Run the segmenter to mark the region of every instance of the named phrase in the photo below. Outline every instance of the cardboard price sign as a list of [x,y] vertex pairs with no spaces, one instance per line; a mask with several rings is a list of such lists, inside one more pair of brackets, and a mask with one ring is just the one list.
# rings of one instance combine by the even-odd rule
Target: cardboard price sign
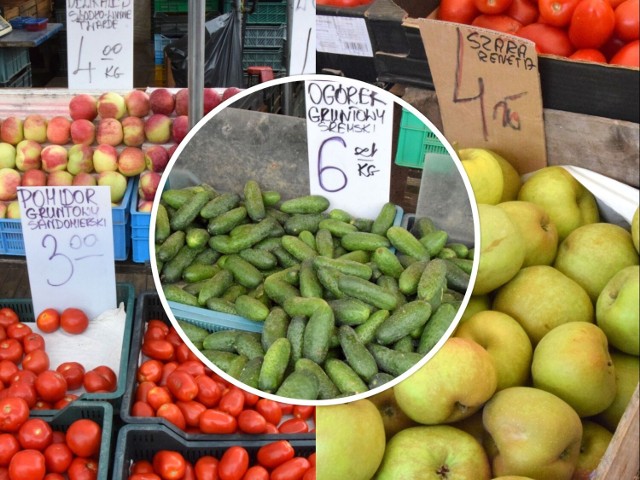
[[36,315],[46,308],[52,307],[61,311],[68,307],[80,308],[92,319],[106,310],[117,307],[110,186],[79,187],[18,187],[18,196],[28,272],[34,311]]
[[133,31],[134,23],[133,0],[66,0],[67,53],[68,61],[68,83],[70,89],[97,90],[105,91],[116,90],[125,90],[133,88]]
[[288,7],[289,9],[290,31],[287,38],[297,39],[289,45],[289,64],[288,75],[294,75],[315,73],[316,69],[315,60],[316,43],[315,26],[316,19],[315,10],[315,5],[312,0],[300,0],[293,2],[289,2]]
[[485,29],[459,24],[428,19],[418,19],[418,24],[436,89],[445,135],[450,142],[456,142],[460,148],[474,147],[491,149],[507,158],[522,175],[546,166],[546,151],[542,100],[537,55],[533,42]]
[[306,115],[310,186],[311,193],[325,196],[331,201],[331,208],[341,208],[356,216],[375,218],[383,204],[389,200],[392,146],[393,112],[394,102],[391,94],[362,83],[340,78],[339,80],[317,79],[305,81]]

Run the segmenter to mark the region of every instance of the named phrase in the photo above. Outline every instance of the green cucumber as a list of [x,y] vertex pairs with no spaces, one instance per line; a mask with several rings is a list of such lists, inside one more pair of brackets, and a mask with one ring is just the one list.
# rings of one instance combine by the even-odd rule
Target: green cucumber
[[325,229],[320,229],[315,233],[316,247],[317,251],[319,255],[330,258],[333,258],[334,253],[333,238],[331,234],[332,233]]
[[200,191],[202,192],[195,193],[187,202],[182,205],[170,219],[170,226],[175,231],[184,229],[198,217],[200,211],[211,198],[211,192],[207,191]]
[[198,282],[204,280],[211,278],[221,269],[216,265],[207,265],[196,263],[192,263],[185,268],[182,273],[182,278],[185,282],[190,283]]
[[398,279],[403,272],[404,268],[395,254],[385,247],[380,247],[375,250],[372,255],[372,261],[379,269],[383,274]]
[[209,333],[202,341],[203,349],[208,350],[218,351],[235,352],[235,342],[237,337],[241,332],[237,330],[220,330]]
[[418,260],[425,260],[429,258],[429,253],[422,243],[407,230],[399,226],[392,226],[387,231],[387,237],[391,243],[397,250],[399,252],[410,256]]
[[266,351],[276,339],[286,337],[289,324],[289,318],[285,311],[280,307],[273,307],[263,322],[263,329],[261,337],[261,344],[264,350]]
[[393,343],[408,335],[414,330],[425,325],[431,314],[431,306],[428,302],[420,300],[415,300],[400,307],[381,324],[376,331],[376,340],[383,345],[388,345]]
[[299,282],[300,295],[303,297],[323,297],[323,287],[318,278],[315,270],[313,266],[313,259],[307,259],[301,263],[300,267]]
[[265,353],[261,345],[259,336],[253,334],[249,332],[240,332],[236,337],[234,345],[237,353],[241,355],[245,355],[249,360],[256,358],[262,358]]
[[207,226],[208,233],[212,235],[221,235],[229,233],[236,227],[240,225],[247,217],[247,209],[243,206],[239,206],[210,219]]
[[429,302],[433,310],[437,309],[442,301],[442,297],[444,292],[447,287],[447,271],[446,260],[435,258],[428,262],[419,280],[417,291],[417,298]]
[[335,320],[333,312],[325,301],[325,306],[316,309],[310,316],[305,328],[303,342],[302,354],[304,358],[307,358],[319,364],[323,363],[326,358],[335,324]]
[[258,286],[263,280],[263,275],[256,267],[239,256],[239,255],[234,254],[228,256],[223,266],[224,269],[231,272],[236,282],[250,289]]
[[387,230],[393,225],[397,212],[397,208],[395,204],[391,202],[386,202],[382,207],[380,211],[377,216],[373,222],[371,229],[371,233],[381,235],[386,235]]
[[235,193],[222,193],[222,194],[208,201],[202,208],[199,213],[203,219],[208,220],[216,217],[232,209],[237,207],[240,203],[241,198],[239,194]]
[[273,343],[265,353],[259,376],[259,389],[267,393],[275,393],[282,383],[286,371],[289,364],[291,353],[291,344],[287,338],[280,338],[273,342]]
[[342,275],[338,280],[338,287],[342,293],[370,304],[380,309],[389,310],[395,309],[397,305],[397,297],[383,288],[373,283],[356,276],[350,275]]
[[356,276],[366,280],[370,279],[372,275],[372,270],[370,266],[356,261],[345,259],[333,259],[326,257],[318,256],[313,258],[314,266],[316,269],[329,267],[335,269],[344,274]]
[[260,270],[269,270],[275,268],[277,265],[277,258],[270,252],[266,250],[261,250],[257,248],[248,248],[239,252],[239,256]]
[[261,189],[258,183],[254,180],[247,180],[244,186],[244,205],[247,211],[248,216],[255,222],[257,222],[265,218],[266,214],[265,206]]
[[304,333],[307,323],[307,319],[303,317],[294,317],[290,319],[286,337],[289,340],[291,348],[291,360],[290,364],[292,368],[298,360],[302,358],[302,353],[304,337]]
[[422,355],[414,352],[400,352],[384,346],[374,343],[370,343],[367,347],[374,357],[378,366],[381,371],[385,372],[397,377],[412,367],[422,359]]
[[259,300],[248,295],[240,295],[234,302],[237,314],[253,321],[261,322],[265,320],[269,313],[269,308]]
[[416,261],[404,269],[398,280],[398,287],[401,292],[406,295],[415,295],[417,291],[419,280],[428,262],[426,261]]
[[349,233],[358,231],[357,227],[350,223],[348,223],[338,220],[330,218],[319,221],[318,228],[323,229],[329,230],[334,237],[340,238]]
[[209,298],[216,297],[221,297],[226,290],[233,284],[233,276],[229,271],[222,269],[215,274],[203,284],[198,293],[198,305],[205,305]]
[[260,370],[262,366],[263,361],[263,357],[256,357],[249,360],[244,366],[237,378],[241,382],[250,387],[258,389],[259,387],[259,376]]
[[319,195],[307,195],[283,201],[280,205],[280,210],[289,214],[317,214],[325,211],[329,207],[330,203],[326,197]]
[[186,321],[178,320],[178,325],[180,326],[187,337],[194,345],[202,345],[205,338],[209,335],[209,331],[203,328]]
[[339,395],[340,392],[333,382],[328,376],[321,366],[320,366],[311,360],[305,358],[301,358],[295,362],[295,371],[309,372],[315,376],[318,382],[318,399],[332,399]]
[[445,260],[447,287],[453,290],[464,294],[468,288],[470,280],[470,275],[454,262],[450,260]]
[[286,221],[283,226],[286,233],[292,235],[297,235],[302,231],[308,231],[315,233],[318,231],[320,222],[326,218],[325,214],[317,213],[319,214],[299,214],[291,215]]
[[334,313],[335,318],[337,325],[348,325],[353,326],[365,323],[371,314],[371,306],[363,301],[353,298],[342,298],[340,299],[335,299],[328,302]]
[[306,400],[317,400],[319,393],[319,384],[318,380],[314,374],[306,371],[294,371],[285,378],[280,386],[276,391],[276,395],[287,398],[301,399]]
[[168,237],[171,233],[171,231],[168,213],[164,205],[160,203],[157,208],[155,228],[155,242],[159,244],[163,243]]
[[342,394],[351,395],[368,391],[368,387],[356,372],[345,362],[341,360],[333,358],[329,358],[325,363],[324,366],[326,373]]
[[420,238],[420,243],[426,248],[429,253],[430,257],[435,257],[444,247],[448,240],[448,235],[446,231],[440,230],[436,230],[431,232]]
[[341,237],[341,244],[345,249],[350,251],[357,250],[373,251],[380,247],[389,247],[391,242],[384,236],[379,234],[366,232],[357,232],[348,233]]
[[354,329],[346,325],[339,327],[339,341],[347,363],[361,378],[368,382],[378,371],[378,367],[376,362],[372,355],[367,349],[365,345],[360,341]]
[[163,243],[156,248],[156,255],[157,259],[163,262],[167,262],[173,258],[185,244],[186,234],[183,230],[172,232]]
[[318,255],[316,251],[304,242],[298,237],[291,235],[285,235],[281,237],[282,247],[290,254],[300,262]]
[[430,320],[425,326],[420,337],[416,351],[423,355],[427,353],[437,344],[449,327],[454,319],[459,308],[449,303],[443,303],[433,313]]

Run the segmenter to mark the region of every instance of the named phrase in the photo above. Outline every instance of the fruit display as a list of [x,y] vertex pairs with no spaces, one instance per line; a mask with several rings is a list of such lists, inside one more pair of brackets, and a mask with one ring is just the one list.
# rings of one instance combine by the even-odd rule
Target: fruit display
[[[481,239],[478,275],[469,306],[455,330],[434,357],[414,373],[388,391],[350,405],[317,406],[317,479],[351,479],[439,478],[443,475],[459,478],[488,479],[494,478],[567,479],[590,478],[598,467],[637,385],[640,361],[637,346],[639,327],[638,249],[633,232],[638,226],[624,227],[604,222],[594,196],[561,167],[546,167],[525,178],[509,199],[503,197],[505,177],[499,169],[466,167],[472,186],[495,203],[479,205]],[[462,162],[474,161],[481,154],[484,162],[491,162],[490,152],[479,150]],[[369,460],[365,464],[347,445],[357,443]],[[361,415],[367,415],[366,430],[360,431]]]

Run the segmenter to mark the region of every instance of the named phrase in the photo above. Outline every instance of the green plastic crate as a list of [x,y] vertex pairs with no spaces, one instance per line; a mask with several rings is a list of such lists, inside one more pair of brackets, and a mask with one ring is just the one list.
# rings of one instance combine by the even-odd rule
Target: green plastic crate
[[400,126],[395,161],[396,165],[415,168],[423,168],[424,164],[425,155],[429,153],[444,154],[448,154],[445,147],[431,130],[419,119],[412,113],[403,108]]
[[243,51],[242,60],[243,70],[245,70],[251,66],[266,66],[270,67],[275,71],[285,70],[284,59],[284,47],[279,48],[274,48],[270,49],[266,48],[258,49],[253,49],[245,48]]
[[[188,8],[189,0],[154,0],[154,12],[168,12],[179,13],[188,12]],[[206,0],[205,7],[205,11],[218,11],[219,5],[219,0]]]
[[29,53],[27,48],[0,48],[0,84],[6,84],[11,80],[30,63]]
[[[246,24],[267,24],[278,25],[287,23],[287,2],[285,1],[267,2],[255,0],[256,2],[253,12],[246,11]],[[235,0],[225,0],[223,12],[231,12],[235,7]],[[251,10],[251,3],[243,2],[246,6],[247,10]]]

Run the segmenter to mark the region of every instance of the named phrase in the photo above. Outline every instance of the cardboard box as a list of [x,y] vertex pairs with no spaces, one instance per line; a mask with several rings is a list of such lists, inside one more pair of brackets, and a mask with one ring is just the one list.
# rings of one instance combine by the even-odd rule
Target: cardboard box
[[3,17],[7,20],[9,20],[17,17],[20,16],[19,6],[6,6],[2,5],[3,11]]
[[52,4],[51,0],[37,0],[36,9],[36,16],[39,18],[50,18],[52,13]]

